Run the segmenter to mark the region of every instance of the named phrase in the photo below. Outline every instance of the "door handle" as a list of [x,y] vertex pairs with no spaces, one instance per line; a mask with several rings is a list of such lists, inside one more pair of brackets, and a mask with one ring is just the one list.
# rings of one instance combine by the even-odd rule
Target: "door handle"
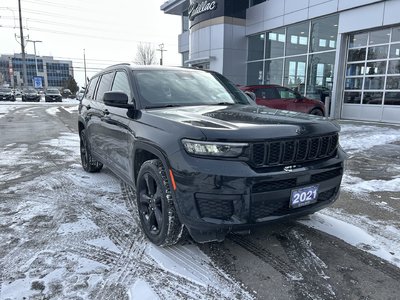
[[104,115],[108,115],[111,113],[107,110],[109,109],[104,109],[103,112]]

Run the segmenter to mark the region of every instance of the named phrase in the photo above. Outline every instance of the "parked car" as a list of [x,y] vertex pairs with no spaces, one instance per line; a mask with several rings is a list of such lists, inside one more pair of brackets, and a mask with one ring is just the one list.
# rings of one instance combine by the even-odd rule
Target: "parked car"
[[257,104],[277,109],[293,111],[311,114],[321,116],[325,116],[325,107],[323,102],[319,100],[314,99],[310,99],[302,96],[297,92],[288,88],[282,86],[276,85],[253,85],[249,86],[240,86],[240,90],[253,92],[256,96],[256,102]]
[[62,93],[61,94],[63,98],[70,98],[72,94],[70,89],[63,89]]
[[0,101],[14,101],[16,100],[11,88],[6,88],[0,87]]
[[18,89],[14,89],[13,92],[15,97],[21,97],[22,96],[22,92]]
[[221,75],[215,72],[196,69],[134,66],[120,64],[106,69],[92,77],[84,97],[79,105],[78,123],[82,167],[88,172],[99,172],[104,164],[130,187],[136,190],[136,206],[142,229],[150,241],[157,245],[171,245],[179,241],[185,227],[196,242],[222,241],[229,231],[244,230],[273,221],[293,219],[315,212],[333,203],[338,197],[346,154],[339,146],[339,125],[321,117],[260,107],[252,103],[246,95]]
[[45,102],[62,102],[62,97],[59,90],[55,88],[50,88],[46,90],[45,95]]
[[22,101],[24,102],[29,101],[36,102],[40,102],[41,98],[41,97],[37,90],[33,89],[27,89],[23,91],[22,96]]

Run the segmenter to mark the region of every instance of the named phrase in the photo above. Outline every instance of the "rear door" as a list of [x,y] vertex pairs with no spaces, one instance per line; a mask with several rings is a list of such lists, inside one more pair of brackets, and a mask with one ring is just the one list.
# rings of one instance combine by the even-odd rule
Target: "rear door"
[[90,112],[91,110],[91,122],[90,131],[92,151],[97,155],[101,157],[101,161],[108,164],[108,159],[106,154],[110,142],[104,129],[103,122],[105,106],[103,102],[103,96],[105,92],[110,91],[115,72],[111,71],[103,74],[100,78],[99,81],[96,94],[94,99],[91,103]]

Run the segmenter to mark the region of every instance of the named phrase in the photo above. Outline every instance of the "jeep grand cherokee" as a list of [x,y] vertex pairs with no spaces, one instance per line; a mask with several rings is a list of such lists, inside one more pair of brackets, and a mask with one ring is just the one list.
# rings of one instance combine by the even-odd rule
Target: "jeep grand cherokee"
[[98,172],[105,165],[136,191],[137,207],[142,229],[150,241],[158,245],[171,245],[178,242],[185,227],[196,242],[222,241],[228,232],[247,229],[257,225],[279,220],[290,219],[315,212],[337,200],[342,177],[345,154],[338,144],[339,125],[324,118],[293,112],[277,110],[255,105],[248,97],[220,74],[209,71],[179,68],[151,67],[134,67],[124,64],[107,68],[92,78],[79,107],[79,128],[82,166],[87,172]]

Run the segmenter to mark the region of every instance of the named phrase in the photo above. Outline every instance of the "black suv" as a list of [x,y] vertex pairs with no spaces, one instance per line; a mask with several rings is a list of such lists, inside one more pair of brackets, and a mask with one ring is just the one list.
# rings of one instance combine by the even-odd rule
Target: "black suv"
[[149,67],[134,67],[123,64],[107,68],[92,78],[79,107],[79,129],[82,166],[87,172],[98,172],[105,165],[136,191],[137,207],[143,231],[152,242],[158,245],[171,245],[177,242],[186,228],[196,242],[222,241],[228,232],[248,229],[256,225],[278,220],[291,219],[312,213],[337,200],[342,177],[345,155],[338,142],[339,125],[324,118],[293,112],[277,110],[255,105],[246,95],[220,74],[209,71],[181,68]]

